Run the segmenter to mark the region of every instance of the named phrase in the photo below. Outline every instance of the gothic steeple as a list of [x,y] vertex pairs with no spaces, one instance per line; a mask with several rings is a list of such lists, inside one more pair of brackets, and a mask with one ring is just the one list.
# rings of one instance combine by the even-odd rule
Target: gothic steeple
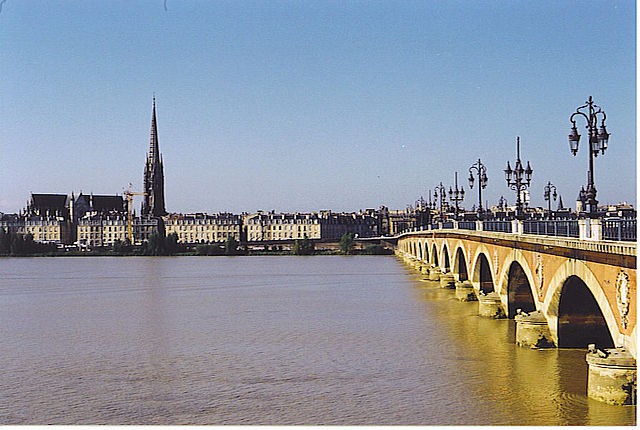
[[156,103],[154,95],[153,100],[152,116],[150,134],[150,144],[144,174],[144,187],[145,193],[142,211],[143,216],[148,215],[156,217],[166,215],[164,195],[164,182],[163,165],[158,142],[158,138],[156,114]]

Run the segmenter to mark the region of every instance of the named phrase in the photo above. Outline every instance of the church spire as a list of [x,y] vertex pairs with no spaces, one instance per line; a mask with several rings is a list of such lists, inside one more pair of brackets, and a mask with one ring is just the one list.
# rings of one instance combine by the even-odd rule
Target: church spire
[[157,130],[156,109],[156,100],[154,94],[153,100],[152,117],[151,121],[150,136],[150,147],[148,156],[148,160],[153,163],[159,162],[159,153],[158,134]]
[[145,193],[142,211],[142,215],[148,215],[158,217],[166,214],[164,195],[164,183],[163,166],[159,148],[157,127],[155,94],[153,98],[152,117],[151,122],[149,151],[145,167],[144,178],[144,187]]

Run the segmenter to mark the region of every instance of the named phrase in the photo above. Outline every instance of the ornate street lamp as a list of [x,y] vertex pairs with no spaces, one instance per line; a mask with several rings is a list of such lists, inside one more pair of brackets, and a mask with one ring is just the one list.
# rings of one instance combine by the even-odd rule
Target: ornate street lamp
[[[548,183],[544,188],[544,200],[548,202],[548,214],[550,218],[551,216],[552,211],[551,206],[551,198],[553,198],[553,202],[557,200],[557,190],[555,186],[549,180]],[[553,191],[553,194],[551,194],[551,191]]]
[[[606,116],[605,112],[598,106],[594,104],[591,95],[586,104],[580,107],[571,115],[570,120],[572,124],[571,133],[568,135],[571,154],[575,156],[578,151],[580,136],[577,129],[574,117],[581,116],[585,118],[589,135],[589,159],[588,182],[586,192],[586,202],[590,216],[596,216],[598,202],[596,199],[597,192],[594,182],[594,159],[600,151],[603,155],[608,147],[608,142],[610,134],[607,132],[605,124]],[[601,126],[598,130],[598,118],[601,118]],[[586,108],[585,112],[581,111]]]
[[430,209],[432,210],[436,208],[436,202],[431,200],[431,191],[429,188],[428,193],[428,202],[427,204],[429,208]]
[[482,219],[482,214],[483,210],[482,205],[482,189],[486,188],[488,180],[486,173],[486,167],[479,158],[476,163],[472,164],[469,170],[469,177],[468,179],[470,188],[472,189],[474,185],[475,178],[473,174],[474,169],[478,178],[478,198],[479,203],[477,211],[478,213],[478,219]]
[[451,201],[455,203],[455,219],[459,218],[458,217],[458,213],[459,209],[458,205],[464,198],[465,191],[461,185],[458,189],[457,174],[457,170],[455,173],[455,188],[450,187],[449,192],[449,197]]
[[444,212],[443,212],[446,199],[446,189],[443,185],[441,181],[440,184],[435,186],[434,195],[435,203],[436,205],[439,199],[440,205],[440,211],[439,216],[440,220],[444,220]]
[[505,173],[505,177],[508,187],[516,192],[516,217],[519,218],[523,216],[523,204],[521,194],[531,185],[531,176],[533,172],[528,161],[527,162],[527,167],[523,168],[520,158],[520,140],[517,136],[517,157],[514,168],[513,170],[507,160],[507,167],[504,171]]

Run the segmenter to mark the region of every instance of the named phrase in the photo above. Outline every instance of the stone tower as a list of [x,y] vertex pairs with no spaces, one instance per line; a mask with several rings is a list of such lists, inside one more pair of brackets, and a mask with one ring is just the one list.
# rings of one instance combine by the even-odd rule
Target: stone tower
[[159,217],[167,214],[165,207],[163,163],[159,149],[157,128],[156,115],[156,104],[154,95],[150,135],[150,146],[144,173],[144,190],[145,194],[142,209],[142,216],[148,216]]

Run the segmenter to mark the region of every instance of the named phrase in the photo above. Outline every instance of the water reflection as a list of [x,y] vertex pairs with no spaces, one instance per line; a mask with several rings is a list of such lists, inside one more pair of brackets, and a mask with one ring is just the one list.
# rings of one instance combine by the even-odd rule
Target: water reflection
[[518,347],[515,343],[515,324],[514,320],[485,318],[477,316],[478,302],[458,302],[452,291],[440,288],[437,282],[425,281],[418,275],[415,279],[416,296],[423,302],[426,313],[434,316],[443,335],[448,339],[452,364],[467,381],[468,397],[466,401],[468,410],[474,410],[475,418],[465,424],[522,425],[635,425],[635,407],[624,407],[612,406],[587,398],[587,367],[584,349],[546,349],[536,350]]

